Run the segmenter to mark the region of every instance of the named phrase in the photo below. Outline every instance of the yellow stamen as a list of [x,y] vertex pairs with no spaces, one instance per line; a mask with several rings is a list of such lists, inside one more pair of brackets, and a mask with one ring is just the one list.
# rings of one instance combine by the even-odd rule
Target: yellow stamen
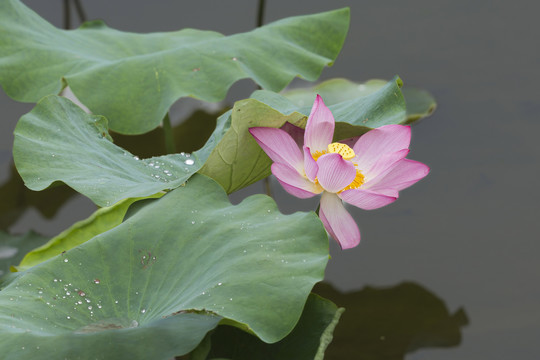
[[328,145],[328,152],[331,153],[337,153],[341,155],[344,160],[350,160],[354,158],[355,154],[353,150],[348,145],[336,142],[337,143],[332,143]]
[[[353,149],[348,146],[348,145],[336,142],[328,145],[328,150],[317,151],[311,155],[316,162],[322,155],[330,153],[337,153],[341,155],[344,160],[350,160],[356,157]],[[364,175],[359,171],[361,170],[356,169],[356,175],[352,182],[348,186],[338,192],[340,192],[352,189],[356,189],[360,187],[364,184],[365,180]],[[318,178],[313,181],[318,185]],[[355,168],[358,165],[354,164]]]
[[319,157],[323,155],[328,153],[328,152],[324,150],[322,151],[317,151],[313,154],[312,155],[313,159],[316,161],[317,161]]
[[364,176],[357,168],[356,173],[356,175],[353,181],[346,187],[339,192],[344,191],[352,189],[356,189],[360,187],[364,182]]

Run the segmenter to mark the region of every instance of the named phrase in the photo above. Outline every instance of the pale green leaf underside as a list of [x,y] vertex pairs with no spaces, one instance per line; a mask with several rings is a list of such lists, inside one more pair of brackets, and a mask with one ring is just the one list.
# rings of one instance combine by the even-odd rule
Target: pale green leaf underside
[[181,97],[189,96],[208,101],[218,101],[224,98],[230,85],[243,78],[251,78],[265,89],[276,91],[283,89],[296,75],[311,81],[316,80],[324,67],[333,63],[343,44],[348,29],[349,9],[343,9],[312,15],[294,17],[275,22],[249,32],[226,37],[216,32],[187,29],[175,32],[143,34],[127,33],[109,28],[100,22],[87,23],[77,30],[68,31],[57,29],[17,0],[0,0],[0,82],[8,95],[20,101],[35,102],[47,95],[60,93],[65,81],[80,100],[95,113],[107,116],[111,129],[117,132],[129,134],[144,133],[156,127],[174,102]]
[[[80,221],[53,238],[45,244],[27,253],[17,267],[17,270],[21,271],[40,263],[77,246],[104,232],[109,230],[118,225],[123,221],[127,211],[132,204],[138,201],[146,198],[130,198],[119,202],[113,206],[101,208],[92,214],[89,218]],[[164,193],[160,193],[148,198],[160,198]]]
[[[275,342],[286,336],[295,327],[312,286],[323,278],[328,255],[327,237],[322,225],[314,213],[280,214],[272,200],[264,195],[252,196],[236,206],[231,205],[224,190],[212,180],[197,174],[189,180],[186,186],[175,190],[142,208],[120,225],[65,253],[13,276],[0,292],[0,351],[5,359],[95,358],[102,359],[164,359],[192,350],[207,332],[223,317],[245,325],[266,342]],[[198,312],[180,312],[185,310],[202,310]]]
[[304,114],[296,112],[289,115],[285,115],[269,106],[254,99],[249,99],[236,102],[232,110],[218,119],[218,132],[223,134],[218,144],[212,151],[200,172],[218,181],[229,194],[249,185],[269,175],[270,160],[255,141],[249,132],[249,127],[271,127],[278,128],[288,122],[300,127],[305,127],[306,118]]

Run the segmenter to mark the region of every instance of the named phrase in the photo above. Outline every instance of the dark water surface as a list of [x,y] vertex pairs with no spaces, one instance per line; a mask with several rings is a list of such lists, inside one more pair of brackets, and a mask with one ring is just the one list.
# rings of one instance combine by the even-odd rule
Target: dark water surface
[[[365,2],[331,1],[267,1],[266,21],[349,6],[352,14],[351,28],[343,50],[333,67],[325,70],[321,79],[344,77],[357,81],[400,75],[406,85],[425,88],[437,98],[438,108],[434,115],[414,127],[410,158],[427,163],[433,169],[428,177],[403,193],[397,202],[383,209],[372,211],[351,210],[361,228],[362,242],[357,248],[343,252],[332,242],[331,247],[332,258],[327,269],[327,284],[317,289],[340,305],[348,308],[329,355],[333,359],[540,359],[540,285],[539,166],[540,154],[537,137],[540,132],[539,50],[537,16],[540,6],[532,1],[377,1]],[[186,27],[214,30],[227,34],[251,30],[255,23],[256,1],[200,1],[189,4],[182,2],[114,1],[95,0],[82,2],[89,17],[105,19],[109,26],[123,30],[142,32],[175,30]],[[83,196],[72,196],[51,220],[33,209],[28,210],[11,225],[10,232],[24,232],[31,228],[46,235],[54,235],[94,211],[95,207]],[[10,178],[12,132],[19,117],[31,109],[33,105],[16,103],[1,92],[0,97],[0,187],[10,180],[17,188],[16,177]],[[55,25],[62,26],[61,1],[34,0],[25,2]],[[283,212],[314,209],[317,201],[302,201],[289,196],[274,181],[273,191]],[[229,93],[228,102],[249,96],[254,86],[242,80]],[[188,112],[196,101],[183,101],[174,106],[171,116],[175,120]],[[256,184],[233,196],[235,201],[250,193],[262,191],[262,184]],[[49,204],[47,199],[33,199],[34,203]]]

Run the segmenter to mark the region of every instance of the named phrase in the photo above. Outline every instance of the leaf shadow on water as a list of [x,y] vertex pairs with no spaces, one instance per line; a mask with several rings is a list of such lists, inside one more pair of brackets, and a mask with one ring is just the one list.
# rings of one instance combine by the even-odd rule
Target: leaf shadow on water
[[0,230],[0,284],[2,277],[10,272],[10,267],[19,264],[19,263],[27,252],[43,244],[49,239],[32,231],[28,232],[25,234],[16,236],[8,234]]
[[210,332],[197,348],[190,354],[175,358],[179,360],[216,360],[220,359],[241,360],[322,360],[326,349],[332,338],[332,333],[343,311],[330,301],[312,293],[305,304],[302,315],[292,332],[278,342],[269,344],[250,334],[237,328],[229,326],[220,326]]
[[[175,359],[182,360],[269,360],[273,359],[288,360],[314,359],[319,360],[396,360],[405,358],[406,354],[425,348],[457,347],[461,342],[461,328],[470,323],[463,307],[451,314],[441,299],[423,287],[413,282],[405,282],[389,287],[374,287],[368,286],[358,291],[343,294],[325,282],[315,285],[314,292],[327,298],[323,299],[313,294],[304,308],[304,312],[294,331],[281,341],[274,344],[267,344],[245,332],[229,326],[220,326],[209,334],[194,352]],[[346,307],[344,314],[342,308],[337,309],[336,305]],[[335,301],[335,305],[328,300]]]
[[334,332],[334,337],[325,354],[325,359],[330,360],[338,359],[377,360],[393,360],[404,359],[406,354],[425,348],[455,347],[461,343],[461,328],[469,323],[465,310],[461,307],[452,315],[443,300],[425,288],[413,282],[404,282],[391,287],[377,287],[367,286],[358,291],[346,293],[340,292],[327,283],[318,283],[313,291],[346,309]]
[[[200,109],[196,109],[186,118],[172,128],[173,137],[176,151],[190,153],[203,147],[206,142],[216,127],[216,119],[229,108],[224,108],[218,111],[210,112]],[[167,154],[164,128],[160,126],[151,131],[141,135],[126,135],[115,133],[111,133],[115,144],[142,158],[165,155]]]
[[0,229],[6,230],[15,223],[25,212],[28,208],[34,208],[47,219],[52,219],[63,205],[72,197],[78,193],[64,184],[58,183],[40,192],[32,191],[25,186],[23,181],[12,163],[10,167],[10,176],[7,181],[0,185],[0,199],[3,199],[0,203]]

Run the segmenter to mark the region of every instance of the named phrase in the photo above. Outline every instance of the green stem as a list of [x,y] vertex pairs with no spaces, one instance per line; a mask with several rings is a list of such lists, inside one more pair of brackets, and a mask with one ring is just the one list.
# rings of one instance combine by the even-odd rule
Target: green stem
[[70,17],[71,13],[70,6],[70,0],[64,0],[63,3],[63,11],[64,19],[63,17],[64,23],[64,29],[70,29],[71,25],[71,21]]
[[164,118],[162,123],[163,125],[164,136],[166,152],[169,154],[176,153],[175,143],[170,120],[168,112]]
[[74,0],[75,9],[76,9],[79,19],[80,22],[82,23],[87,21],[87,18],[81,3],[80,0]]
[[265,178],[264,178],[263,182],[264,184],[265,192],[268,196],[273,198],[272,192],[271,189],[270,178],[269,176]]
[[263,25],[264,19],[265,1],[266,0],[259,0],[257,16],[257,27],[261,27]]
[[[265,0],[259,0],[258,6],[257,17],[257,27],[261,27],[263,25],[264,21]],[[271,190],[270,177],[266,177],[263,181],[265,192],[267,195],[273,198],[272,192]],[[261,86],[258,86],[258,89],[261,89]]]
[[[71,28],[71,4],[72,0],[63,0],[63,11],[64,29],[66,29],[67,30]],[[81,23],[85,22],[87,18],[81,3],[80,0],[73,0],[73,4],[75,5],[75,9],[79,18],[79,20]]]

